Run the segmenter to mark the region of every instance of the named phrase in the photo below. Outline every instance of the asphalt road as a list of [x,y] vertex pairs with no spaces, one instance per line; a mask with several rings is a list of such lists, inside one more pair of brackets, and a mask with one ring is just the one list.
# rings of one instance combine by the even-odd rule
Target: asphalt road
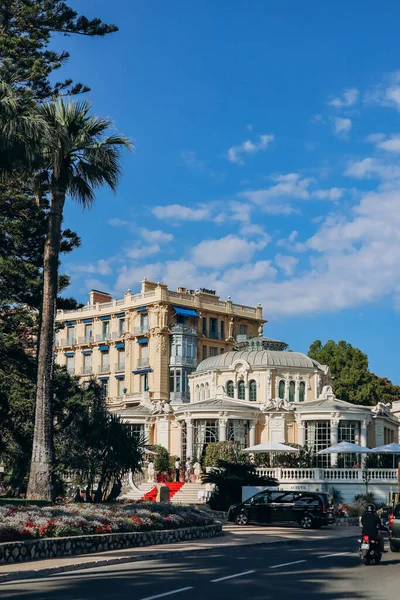
[[0,584],[0,596],[1,600],[131,600],[156,600],[161,597],[170,600],[268,600],[273,599],[286,600],[365,600],[396,600],[399,596],[400,572],[400,554],[388,552],[383,558],[381,565],[364,566],[359,559],[357,537],[312,541],[290,546],[277,545],[221,548],[199,555],[191,553],[177,557],[98,568],[60,574],[45,578]]

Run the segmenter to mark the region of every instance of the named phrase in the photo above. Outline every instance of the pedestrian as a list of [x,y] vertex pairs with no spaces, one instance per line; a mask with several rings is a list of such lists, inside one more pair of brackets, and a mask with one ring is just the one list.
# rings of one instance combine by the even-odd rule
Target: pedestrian
[[185,469],[186,481],[190,483],[190,479],[192,471],[192,465],[191,461],[189,457],[187,457],[185,465]]
[[180,480],[180,461],[179,457],[178,457],[175,462],[175,474],[176,482],[179,482]]

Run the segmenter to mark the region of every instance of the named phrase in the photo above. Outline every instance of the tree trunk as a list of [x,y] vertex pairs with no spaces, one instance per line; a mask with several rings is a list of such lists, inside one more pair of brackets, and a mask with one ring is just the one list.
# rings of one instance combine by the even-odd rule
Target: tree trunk
[[54,186],[51,202],[48,229],[44,250],[42,314],[39,337],[35,423],[31,464],[27,494],[27,499],[38,500],[52,500],[53,493],[52,484],[53,449],[53,418],[52,411],[53,359],[55,321],[58,284],[58,269],[62,216],[65,199],[65,190]]

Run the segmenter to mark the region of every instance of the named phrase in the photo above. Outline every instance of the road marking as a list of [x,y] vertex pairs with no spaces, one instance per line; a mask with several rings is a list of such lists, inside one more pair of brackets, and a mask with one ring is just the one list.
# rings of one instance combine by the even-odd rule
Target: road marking
[[255,570],[251,570],[237,574],[232,575],[212,580],[210,581],[213,582],[213,583],[223,581],[230,579],[239,577],[255,573]]
[[317,557],[319,559],[323,559],[338,556],[347,555],[352,553],[350,552],[339,552],[341,553],[337,553],[326,555],[321,556]]
[[283,567],[295,564],[297,564],[302,563],[307,561],[304,559],[305,560],[301,560],[275,565],[268,567],[271,569],[280,568],[278,567]]
[[192,589],[193,589],[192,585],[191,587],[188,587],[182,588],[172,591],[156,595],[155,595],[141,599],[142,600],[153,600],[164,597],[168,596],[182,592]]

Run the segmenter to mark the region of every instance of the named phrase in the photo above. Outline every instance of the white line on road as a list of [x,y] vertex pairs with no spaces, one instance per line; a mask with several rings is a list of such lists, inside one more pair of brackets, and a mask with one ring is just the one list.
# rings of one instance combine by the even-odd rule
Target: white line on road
[[285,563],[280,564],[271,566],[268,568],[273,569],[288,566],[295,564],[297,564],[301,563],[306,562],[305,558],[304,560],[300,560],[291,562]]
[[192,589],[193,589],[192,585],[191,587],[187,587],[178,589],[173,591],[168,592],[157,595],[155,595],[141,599],[142,600],[153,600],[164,597],[168,596],[182,592]]
[[212,580],[210,581],[213,582],[213,583],[223,581],[230,579],[239,577],[255,573],[255,570],[251,570],[237,574],[232,575]]
[[319,556],[318,559],[323,559],[338,556],[347,555],[352,553],[350,552],[339,552],[341,553],[336,553],[327,555]]

